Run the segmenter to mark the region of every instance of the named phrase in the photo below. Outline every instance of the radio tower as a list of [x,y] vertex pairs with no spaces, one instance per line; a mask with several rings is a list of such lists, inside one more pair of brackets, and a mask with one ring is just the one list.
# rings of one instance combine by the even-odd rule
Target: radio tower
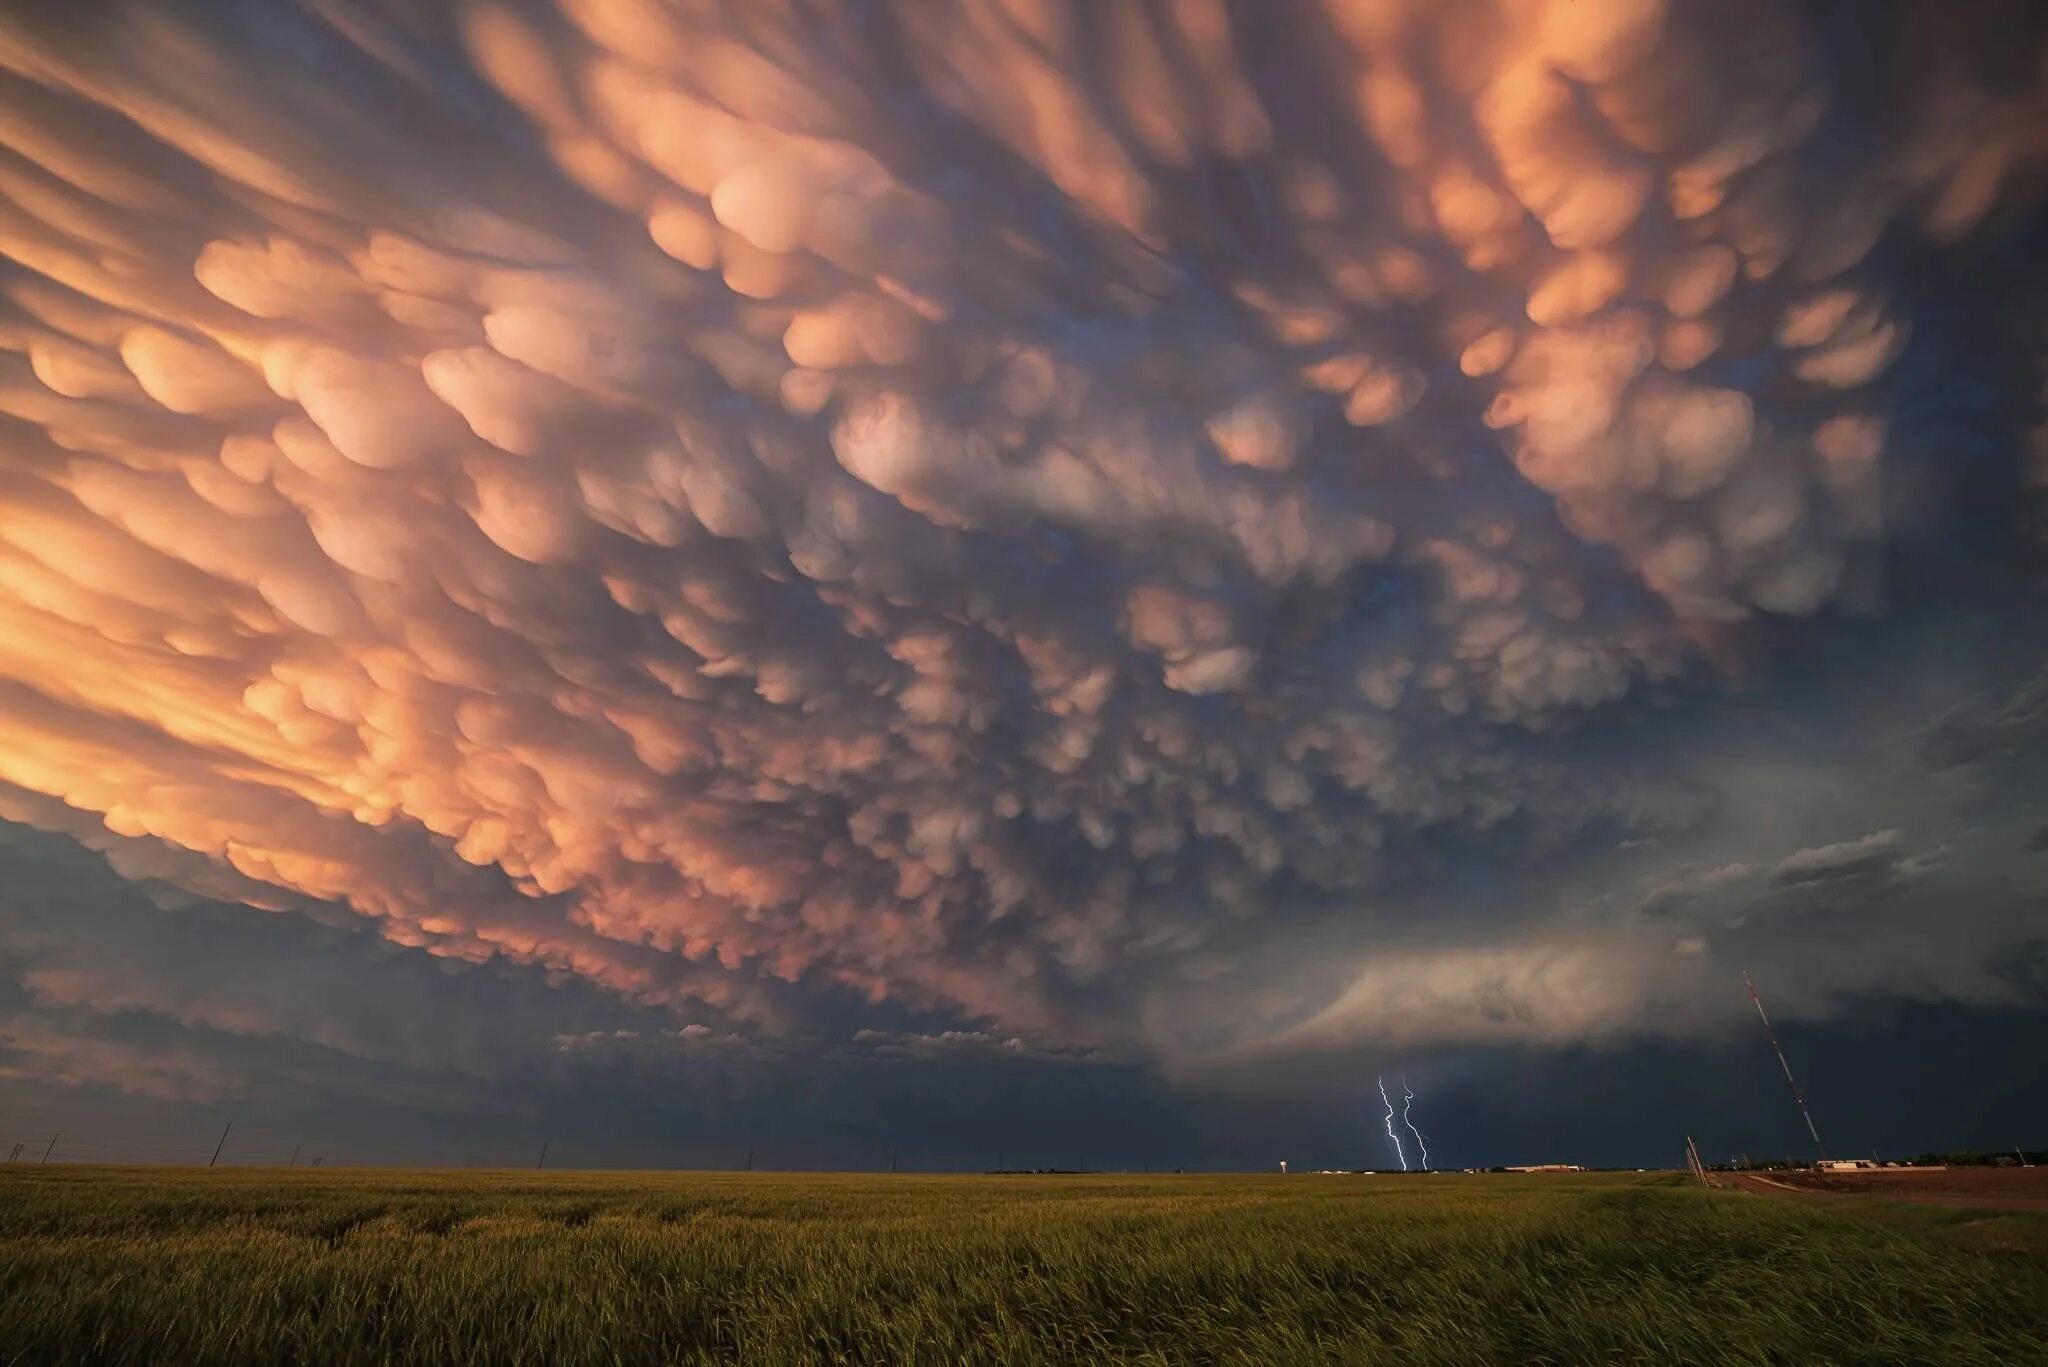
[[1787,1062],[1756,989],[1746,971],[1743,975],[1749,996],[1756,1008],[1769,1040],[1793,1093],[1801,1115],[1814,1141],[1822,1162],[1826,1160],[1825,1150],[1807,1106],[1806,1099]]

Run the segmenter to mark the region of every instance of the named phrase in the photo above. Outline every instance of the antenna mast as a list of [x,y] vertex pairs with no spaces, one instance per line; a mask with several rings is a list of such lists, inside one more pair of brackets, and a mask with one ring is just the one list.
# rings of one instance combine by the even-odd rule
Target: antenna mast
[[1826,1160],[1825,1150],[1807,1106],[1806,1099],[1793,1074],[1780,1046],[1760,998],[1746,970],[1743,975],[1746,988],[1764,1026],[1767,1037],[1775,1053],[1794,1096],[1801,1115],[1815,1143],[1821,1159]]

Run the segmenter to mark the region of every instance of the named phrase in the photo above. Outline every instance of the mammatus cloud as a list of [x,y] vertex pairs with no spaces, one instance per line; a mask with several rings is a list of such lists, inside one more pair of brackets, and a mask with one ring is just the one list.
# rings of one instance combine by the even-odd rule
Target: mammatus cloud
[[[1851,38],[1792,2],[921,4],[727,8],[619,0],[430,7],[92,2],[0,19],[0,415],[0,814],[100,849],[120,872],[298,916],[364,918],[390,941],[454,961],[529,965],[676,1022],[550,1036],[567,1054],[689,1031],[762,1045],[819,1036],[874,1054],[1181,1052],[1258,1042],[1573,1041],[1712,1018],[1654,1009],[1715,939],[1681,909],[1754,880],[1780,889],[1901,869],[1892,831],[1819,847],[1708,848],[1731,794],[1675,763],[1667,714],[1825,662],[1844,623],[1912,614],[1885,565],[1950,515],[1957,461],[1922,432],[1916,375],[1965,347],[1921,283],[1960,261],[1994,276],[2037,211],[2048,151],[2040,19],[2027,6],[1885,7]],[[1544,875],[1615,846],[1648,851],[1640,909],[1545,890],[1466,915],[1427,894],[1479,858]],[[1928,767],[1967,770],[2031,715],[2018,702],[1926,740]],[[1975,993],[1972,965],[2016,934],[2000,912],[1928,992]],[[1895,958],[1846,956],[1840,991],[1898,989]],[[43,972],[41,997],[102,991]]]

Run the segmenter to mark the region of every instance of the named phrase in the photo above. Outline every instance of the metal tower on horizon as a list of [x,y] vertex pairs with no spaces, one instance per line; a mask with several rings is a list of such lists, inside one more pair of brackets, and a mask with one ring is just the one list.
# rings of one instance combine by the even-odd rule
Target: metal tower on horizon
[[1806,1099],[1790,1068],[1757,992],[1746,970],[1742,975],[1749,995],[1765,1028],[1766,1034],[1792,1091],[1800,1113],[1814,1141],[1821,1160],[1825,1162],[1827,1155],[1807,1105]]

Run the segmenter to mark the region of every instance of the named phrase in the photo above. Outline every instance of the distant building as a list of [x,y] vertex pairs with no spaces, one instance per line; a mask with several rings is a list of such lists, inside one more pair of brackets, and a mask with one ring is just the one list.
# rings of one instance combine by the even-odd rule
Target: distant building
[[1585,1171],[1582,1165],[1564,1164],[1539,1164],[1535,1165],[1510,1165],[1504,1170],[1514,1173],[1575,1172]]
[[1878,1169],[1881,1165],[1876,1159],[1840,1159],[1822,1161],[1817,1165],[1821,1171],[1836,1172],[1846,1172]]

